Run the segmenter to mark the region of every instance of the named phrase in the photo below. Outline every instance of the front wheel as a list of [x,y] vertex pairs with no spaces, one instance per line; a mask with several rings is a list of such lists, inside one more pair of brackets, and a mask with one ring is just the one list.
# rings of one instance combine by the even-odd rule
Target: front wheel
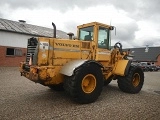
[[75,71],[74,75],[70,76],[66,76],[66,79],[64,81],[64,88],[67,93],[72,97],[74,101],[84,104],[94,102],[96,100],[97,100],[101,93],[103,86],[103,77],[101,69],[98,65],[93,64],[89,64],[81,67],[76,71]]
[[140,67],[134,66],[130,66],[130,68],[128,73],[129,74],[123,77],[121,75],[118,79],[118,83],[119,89],[123,91],[124,92],[130,93],[134,94],[139,92],[142,88],[144,81],[144,75],[143,71]]
[[106,86],[110,84],[112,80],[113,79],[107,79],[109,80],[104,80],[104,86]]

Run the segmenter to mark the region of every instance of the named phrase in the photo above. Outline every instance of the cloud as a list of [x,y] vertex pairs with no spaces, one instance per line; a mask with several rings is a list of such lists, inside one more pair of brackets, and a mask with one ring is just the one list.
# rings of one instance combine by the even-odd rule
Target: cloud
[[122,46],[126,47],[137,46],[142,46],[146,44],[155,45],[159,43],[160,35],[159,37],[160,31],[160,22],[159,24],[160,16],[159,12],[160,10],[160,0],[153,0],[155,1],[147,0],[143,1],[135,0],[134,1],[128,0],[118,1],[120,0],[100,0],[102,1],[96,0],[59,0],[61,1],[53,0],[46,0],[45,2],[40,0],[29,0],[25,1],[19,0],[13,1],[15,0],[0,0],[0,17],[5,19],[16,20],[23,19],[27,21],[27,23],[42,26],[48,27],[52,28],[51,22],[55,22],[57,29],[67,32],[73,32],[76,36],[77,32],[76,30],[78,25],[85,23],[97,21],[102,23],[109,24],[116,26],[116,36],[112,32],[112,44],[116,42],[121,41],[124,45]]
[[145,45],[154,46],[160,46],[160,39],[156,37],[151,37],[144,40],[146,41],[143,41],[142,46],[147,46]]
[[3,18],[3,15],[0,11],[0,18]]
[[153,17],[159,16],[160,6],[159,8],[160,2],[159,0],[154,0],[154,2],[149,0],[141,1],[137,0],[136,2],[134,1],[136,3],[136,7],[135,5],[134,10],[132,6],[132,10],[128,12],[130,14],[128,14],[130,17],[139,21],[140,20],[147,20],[145,19],[149,20],[153,20],[156,19]]
[[74,33],[75,37],[77,34],[77,26],[79,23],[75,21],[68,21],[64,22],[66,29],[70,30],[66,32],[70,32]]
[[14,10],[18,9],[20,8],[33,10],[38,9],[43,9],[50,8],[54,10],[60,11],[60,12],[64,13],[70,10],[72,10],[76,7],[77,7],[82,10],[87,9],[90,7],[95,7],[100,5],[111,6],[118,10],[122,10],[126,12],[128,16],[134,19],[139,20],[146,19],[150,19],[154,20],[155,18],[159,21],[159,17],[157,19],[157,15],[159,16],[160,6],[159,8],[160,2],[159,0],[154,0],[154,2],[150,0],[145,0],[145,3],[144,1],[134,0],[135,1],[124,0],[120,2],[119,0],[100,0],[102,1],[96,0],[61,0],[57,2],[57,0],[46,0],[45,2],[40,0],[29,0],[25,1],[19,0],[13,1],[15,0],[2,0],[0,1],[0,5],[1,9],[3,6],[8,6],[9,9]]
[[154,0],[154,2],[150,0],[145,0],[145,3],[144,1],[134,0],[135,1],[124,0],[120,2],[119,0],[100,0],[102,1],[96,0],[61,0],[57,2],[57,0],[46,0],[45,2],[40,0],[29,0],[25,1],[19,0],[14,1],[12,0],[1,0],[0,3],[1,7],[3,5],[7,5],[11,8],[18,9],[16,8],[21,8],[34,9],[38,7],[44,8],[49,7],[53,9],[60,10],[58,11],[63,11],[63,12],[73,8],[76,6],[82,9],[95,6],[102,5],[108,6],[112,5],[117,9],[119,9],[127,11],[128,13],[132,13],[138,15],[139,15],[139,17],[143,15],[146,16],[149,14],[159,14],[159,7],[160,1],[158,0]]
[[116,28],[117,26],[116,31],[116,38],[114,38],[120,41],[130,41],[135,39],[135,33],[139,30],[138,26],[136,22],[130,22],[132,23],[128,23],[124,24],[125,23],[121,24],[123,23],[117,25]]
[[57,0],[47,0],[44,2],[45,1],[35,0],[29,0],[25,1],[19,0],[14,1],[6,0],[1,0],[0,3],[2,5],[7,5],[12,9],[25,8],[29,9],[42,8],[48,7],[58,10],[62,12],[68,11],[70,9],[74,8],[74,6],[78,6],[80,8],[87,8],[89,6],[95,6],[95,4],[100,3],[98,0],[93,1],[91,0],[75,0],[77,1],[73,0],[61,0],[57,2]]
[[139,0],[132,1],[124,0],[122,1],[124,2],[119,2],[119,0],[111,0],[113,1],[107,0],[100,0],[102,1],[96,0],[65,0],[61,0],[57,2],[57,0],[47,0],[44,2],[45,1],[35,0],[29,0],[25,1],[19,0],[14,1],[6,0],[1,0],[0,3],[2,5],[7,5],[11,8],[14,9],[21,8],[34,9],[38,7],[39,7],[43,8],[48,7],[59,10],[60,11],[64,12],[75,7],[76,6],[82,9],[86,9],[86,8],[100,5],[104,5],[108,6],[110,5],[114,5],[116,8],[125,10],[130,11],[136,8],[136,2],[134,2]]

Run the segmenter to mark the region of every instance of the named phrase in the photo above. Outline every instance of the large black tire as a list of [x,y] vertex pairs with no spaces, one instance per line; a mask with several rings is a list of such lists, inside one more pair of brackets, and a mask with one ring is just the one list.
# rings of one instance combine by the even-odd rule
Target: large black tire
[[66,75],[66,79],[64,81],[64,88],[68,95],[69,94],[73,99],[73,100],[79,103],[84,104],[91,103],[98,99],[98,98],[100,95],[103,87],[104,81],[103,82],[103,77],[101,69],[98,65],[94,64],[88,64],[86,65],[81,67],[76,71],[75,71],[74,75],[70,76],[71,77],[67,76]]
[[64,91],[63,84],[61,83],[62,84],[53,85],[49,85],[48,87],[53,90],[58,91]]
[[118,83],[119,89],[123,91],[124,92],[130,93],[134,94],[140,92],[140,91],[142,88],[144,81],[144,75],[143,71],[140,67],[136,66],[130,66],[130,68],[128,73],[129,74],[123,77],[118,77]]
[[113,79],[107,79],[109,80],[104,80],[104,86],[105,86],[109,85],[112,80]]

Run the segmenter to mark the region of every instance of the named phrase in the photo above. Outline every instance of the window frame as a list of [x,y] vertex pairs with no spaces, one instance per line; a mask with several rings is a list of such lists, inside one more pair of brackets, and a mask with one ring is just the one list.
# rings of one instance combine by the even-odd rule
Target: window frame
[[[109,34],[110,30],[108,28],[101,26],[99,26],[97,39],[98,47],[98,48],[103,49],[109,49],[109,48],[110,44],[109,46],[110,42]],[[102,38],[101,40],[99,39],[100,35],[100,28],[103,28],[106,32],[106,38],[104,38],[103,39],[103,43],[102,42]],[[105,39],[107,40],[106,44],[104,43],[104,42]],[[98,42],[101,41],[100,43]],[[102,44],[105,44],[105,45],[104,45]]]
[[[79,29],[79,37],[78,35],[79,38],[78,39],[82,41],[93,41],[94,39],[94,25],[92,25],[90,26],[84,27]],[[83,29],[86,29],[89,28],[87,29],[92,28],[91,30],[93,31],[90,31],[92,33],[89,33],[89,31],[88,32],[88,34],[84,35],[82,36],[84,37],[81,37],[81,33]],[[85,40],[85,36],[88,35],[92,36],[91,37],[91,39],[89,40]],[[86,32],[87,32],[87,31],[86,30]]]
[[[19,57],[23,56],[23,54],[22,49],[18,48],[11,47],[7,47],[6,50],[6,56],[12,56]],[[8,49],[12,50],[11,49],[14,50],[12,52],[14,53],[12,54],[7,54],[9,53]]]

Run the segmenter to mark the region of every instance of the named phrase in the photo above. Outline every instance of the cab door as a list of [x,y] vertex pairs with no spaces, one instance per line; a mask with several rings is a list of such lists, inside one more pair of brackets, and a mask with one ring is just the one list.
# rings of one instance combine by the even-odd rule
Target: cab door
[[109,61],[110,59],[110,55],[111,53],[109,49],[110,45],[109,32],[110,32],[108,28],[103,27],[99,26],[97,39],[98,39],[97,51],[96,54],[97,52],[96,59],[96,60],[101,61]]
[[93,53],[92,44],[94,40],[94,26],[86,26],[88,27],[80,28],[79,31],[79,39],[81,43],[81,58],[84,59],[93,59]]

